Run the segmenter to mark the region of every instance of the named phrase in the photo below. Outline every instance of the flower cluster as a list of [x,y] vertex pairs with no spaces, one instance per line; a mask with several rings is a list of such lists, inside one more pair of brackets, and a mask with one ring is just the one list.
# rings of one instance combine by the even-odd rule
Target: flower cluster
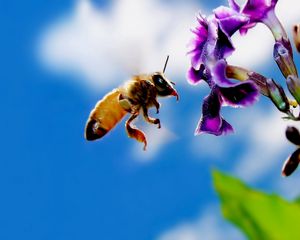
[[[260,93],[271,100],[278,110],[285,114],[285,118],[295,120],[300,120],[300,116],[295,116],[291,108],[299,105],[300,101],[300,81],[298,77],[298,73],[293,58],[293,53],[290,41],[286,32],[275,13],[275,8],[278,0],[247,0],[243,6],[238,5],[235,0],[228,0],[229,6],[221,6],[213,10],[213,13],[207,17],[199,14],[196,27],[192,29],[193,37],[190,42],[188,54],[191,60],[191,65],[187,75],[188,80],[190,84],[197,84],[203,81],[207,83],[211,90],[209,95],[205,97],[202,107],[202,114],[195,131],[195,136],[204,133],[213,134],[217,136],[233,132],[233,128],[221,115],[221,110],[222,106],[240,107],[245,107],[255,103]],[[257,23],[261,23],[267,26],[271,31],[274,37],[273,57],[287,82],[288,89],[295,100],[289,100],[286,95],[283,88],[275,80],[267,78],[260,74],[237,66],[228,65],[226,60],[235,50],[231,37],[238,32],[242,35],[246,34],[249,29],[255,27]],[[294,41],[298,50],[300,50],[300,25],[294,26]],[[297,161],[300,150],[297,150],[290,159],[295,159],[294,155],[297,155]],[[289,166],[289,160],[286,165]],[[298,164],[291,164],[297,166]]]
[[198,26],[193,30],[194,36],[190,44],[191,49],[189,53],[191,57],[191,67],[188,72],[188,78],[191,84],[197,84],[202,80],[206,82],[211,89],[211,93],[204,99],[202,110],[202,116],[196,129],[195,134],[197,135],[204,132],[216,135],[221,135],[233,131],[232,127],[228,122],[224,120],[220,114],[221,106],[226,105],[237,107],[247,106],[255,102],[258,96],[258,89],[252,81],[248,80],[242,82],[234,83],[229,80],[226,75],[226,69],[227,65],[226,58],[232,54],[234,50],[233,44],[230,37],[243,26],[248,23],[248,18],[229,8],[223,7],[215,10],[214,14],[206,18],[200,14],[198,18]]

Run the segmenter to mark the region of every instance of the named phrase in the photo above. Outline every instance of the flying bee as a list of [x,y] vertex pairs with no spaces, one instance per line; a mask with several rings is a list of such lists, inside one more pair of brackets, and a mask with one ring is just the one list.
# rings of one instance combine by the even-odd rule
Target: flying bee
[[162,72],[155,72],[151,74],[143,74],[134,76],[122,86],[111,91],[99,101],[97,103],[94,109],[90,113],[85,129],[85,137],[89,142],[101,138],[117,125],[128,112],[130,115],[129,119],[126,121],[125,126],[128,136],[144,144],[144,150],[146,150],[147,140],[144,132],[140,130],[132,124],[132,121],[137,118],[141,111],[146,121],[152,124],[156,124],[159,128],[161,127],[160,120],[149,116],[147,111],[151,107],[155,107],[158,114],[159,112],[160,105],[156,98],[159,97],[175,96],[178,102],[179,97],[175,88],[173,87],[174,83],[166,78],[164,74],[169,58],[168,56],[165,63],[164,68]]

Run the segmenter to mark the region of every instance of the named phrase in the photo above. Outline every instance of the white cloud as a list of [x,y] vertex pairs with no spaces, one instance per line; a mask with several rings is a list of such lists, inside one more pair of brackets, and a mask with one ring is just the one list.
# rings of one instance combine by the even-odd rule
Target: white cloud
[[145,0],[141,1],[131,0],[113,1],[109,9],[105,11],[95,7],[90,0],[79,0],[71,14],[49,27],[43,35],[41,42],[40,55],[45,64],[54,69],[73,73],[88,81],[90,86],[104,88],[118,85],[135,73],[158,71],[162,69],[166,56],[170,53],[170,60],[167,73],[170,77],[180,76],[184,77],[189,62],[186,56],[186,45],[191,35],[189,30],[195,19],[195,15],[200,6],[195,6],[190,2],[166,4],[158,0]]
[[274,40],[269,30],[262,24],[258,24],[255,28],[248,31],[247,35],[242,36],[237,32],[232,38],[236,51],[228,58],[228,62],[233,65],[241,66],[247,69],[255,69],[268,61],[272,61]]
[[299,23],[300,19],[299,13],[300,9],[299,2],[298,0],[279,0],[277,5],[276,12],[279,18],[287,29],[291,29],[293,24],[298,23]]
[[156,240],[218,240],[223,239],[238,240],[245,239],[241,232],[240,232],[233,226],[228,223],[221,217],[219,207],[208,207],[206,211],[194,222],[186,222],[182,223],[163,233]]

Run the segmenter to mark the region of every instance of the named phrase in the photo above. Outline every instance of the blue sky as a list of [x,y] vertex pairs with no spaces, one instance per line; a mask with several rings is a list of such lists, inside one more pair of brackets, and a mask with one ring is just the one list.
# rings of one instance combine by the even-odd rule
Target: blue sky
[[[193,132],[200,115],[201,101],[209,89],[203,85],[192,87],[185,82],[185,39],[191,37],[187,28],[200,8],[207,13],[213,8],[226,2],[214,1],[148,1],[144,2],[129,0],[122,5],[116,1],[15,1],[0,4],[0,18],[2,33],[1,42],[1,76],[3,85],[1,129],[5,136],[2,141],[2,155],[0,163],[0,187],[2,195],[0,209],[0,239],[161,239],[165,240],[198,239],[243,239],[242,235],[220,217],[217,195],[213,189],[210,175],[212,168],[217,168],[242,178],[253,186],[271,192],[277,192],[289,199],[297,196],[299,191],[294,189],[295,183],[300,180],[299,172],[287,180],[280,177],[281,164],[293,148],[284,138],[284,123],[269,101],[263,98],[255,106],[248,109],[223,109],[224,116],[235,126],[236,134],[219,138],[208,136],[193,137]],[[141,145],[126,136],[123,122],[101,141],[87,143],[83,137],[83,130],[90,111],[98,99],[111,89],[119,85],[137,71],[156,71],[162,68],[166,54],[171,55],[167,73],[176,83],[182,100],[178,103],[173,99],[160,99],[163,105],[159,116],[164,128],[160,131],[141,122],[136,123],[148,132],[149,150],[144,154]],[[231,60],[283,81],[272,60],[272,39],[268,30],[264,29],[259,42],[255,34],[244,39],[252,45],[242,50],[243,40],[236,38],[236,44],[241,56]],[[129,3],[140,10],[150,9],[141,13],[146,30],[137,30],[131,24],[137,19],[129,20],[130,12]],[[297,20],[286,14],[279,12],[287,25]],[[74,37],[78,40],[72,45],[68,41]],[[142,36],[151,32],[147,40]],[[86,30],[93,23],[95,28]],[[299,55],[295,59],[299,66]],[[286,6],[280,8],[285,13]],[[129,48],[134,43],[136,49]],[[135,65],[137,58],[141,63]]]

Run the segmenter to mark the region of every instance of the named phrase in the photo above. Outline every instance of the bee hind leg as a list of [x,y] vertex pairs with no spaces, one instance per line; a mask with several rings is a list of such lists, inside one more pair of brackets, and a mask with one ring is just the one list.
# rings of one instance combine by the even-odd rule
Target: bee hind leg
[[153,124],[157,124],[159,129],[160,127],[161,129],[160,119],[156,118],[149,117],[148,112],[148,111],[147,107],[143,107],[143,115],[146,121]]
[[132,114],[128,120],[127,120],[125,124],[128,136],[135,139],[140,142],[144,143],[144,147],[143,150],[146,150],[147,144],[147,140],[145,135],[144,132],[143,132],[135,127],[130,125],[133,120],[139,115],[137,114]]

